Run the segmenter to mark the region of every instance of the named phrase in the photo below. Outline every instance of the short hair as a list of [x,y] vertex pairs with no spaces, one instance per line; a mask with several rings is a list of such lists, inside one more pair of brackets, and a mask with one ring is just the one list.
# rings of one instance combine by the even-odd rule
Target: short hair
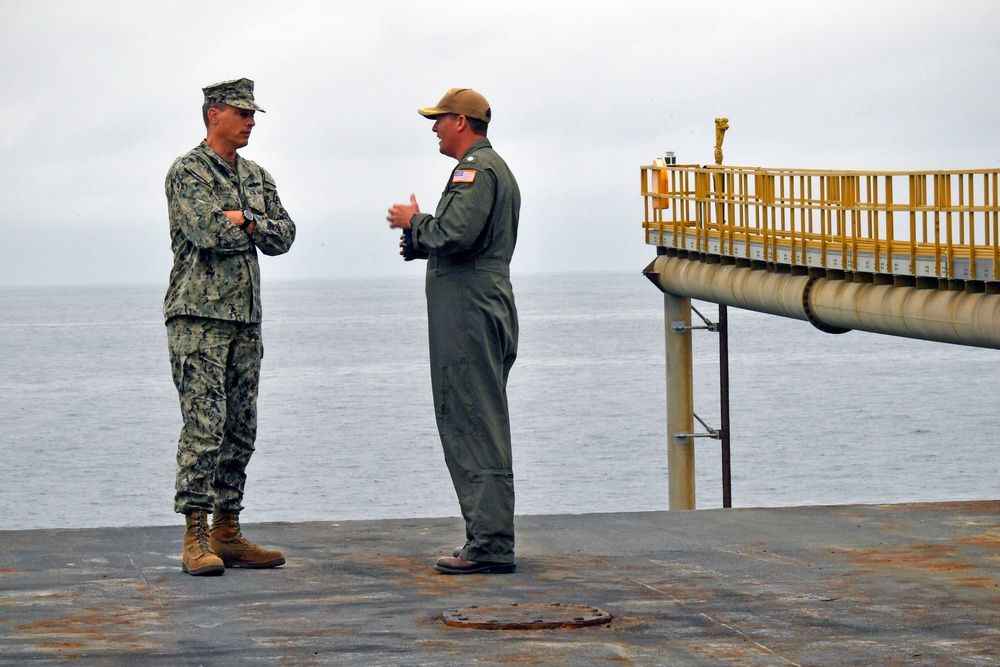
[[225,109],[228,105],[220,102],[221,103],[207,103],[202,106],[202,114],[204,123],[207,129],[209,124],[208,119],[208,113],[209,109],[213,108],[217,109],[221,111]]
[[488,123],[489,122],[466,116],[470,128],[475,134],[483,137],[487,137]]

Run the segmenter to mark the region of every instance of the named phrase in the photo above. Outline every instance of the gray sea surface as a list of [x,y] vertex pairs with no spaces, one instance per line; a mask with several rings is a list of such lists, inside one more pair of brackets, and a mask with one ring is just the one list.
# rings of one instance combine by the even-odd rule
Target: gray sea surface
[[[733,501],[735,507],[996,499],[1000,494],[996,377],[1000,352],[863,333],[827,335],[802,322],[730,308],[730,347]],[[459,512],[437,438],[430,394],[422,277],[273,283],[264,279],[265,351],[257,448],[248,473],[244,521],[292,521],[458,516]],[[178,524],[172,505],[179,408],[169,369],[160,285],[53,288],[2,287],[0,295],[0,529]],[[513,276],[521,327],[520,353],[509,382],[518,514],[661,510],[667,508],[664,329],[661,293],[638,272],[626,274],[536,274]],[[694,333],[695,410],[710,425],[719,426],[717,335],[702,331]],[[714,508],[722,505],[719,442],[697,440],[697,507]],[[695,303],[706,318],[717,319],[716,305]]]

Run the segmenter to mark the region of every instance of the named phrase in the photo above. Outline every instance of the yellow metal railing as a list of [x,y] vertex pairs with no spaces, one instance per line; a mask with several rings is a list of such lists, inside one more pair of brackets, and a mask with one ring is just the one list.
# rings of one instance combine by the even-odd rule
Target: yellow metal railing
[[866,172],[656,164],[642,168],[642,190],[645,206],[644,227],[648,244],[712,255],[784,265],[838,270],[847,272],[990,282],[1000,281],[1000,170],[901,172]]

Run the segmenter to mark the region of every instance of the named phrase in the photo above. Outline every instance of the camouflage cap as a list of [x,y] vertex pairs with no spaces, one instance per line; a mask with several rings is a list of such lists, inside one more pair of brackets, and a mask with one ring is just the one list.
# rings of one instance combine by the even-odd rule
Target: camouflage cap
[[455,114],[464,115],[469,118],[473,118],[489,123],[491,116],[491,110],[488,102],[480,93],[468,88],[453,88],[448,91],[435,107],[417,109],[419,114],[429,118],[433,118],[445,114]]
[[262,108],[255,103],[253,94],[254,82],[246,78],[219,82],[203,88],[204,98],[204,104],[210,104],[223,103],[235,107],[248,110],[264,112]]

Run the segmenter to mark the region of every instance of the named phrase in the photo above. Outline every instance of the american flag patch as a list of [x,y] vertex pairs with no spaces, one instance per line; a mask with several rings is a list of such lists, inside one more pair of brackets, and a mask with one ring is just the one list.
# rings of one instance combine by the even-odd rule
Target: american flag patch
[[456,170],[453,174],[452,183],[473,183],[476,176],[476,170]]

